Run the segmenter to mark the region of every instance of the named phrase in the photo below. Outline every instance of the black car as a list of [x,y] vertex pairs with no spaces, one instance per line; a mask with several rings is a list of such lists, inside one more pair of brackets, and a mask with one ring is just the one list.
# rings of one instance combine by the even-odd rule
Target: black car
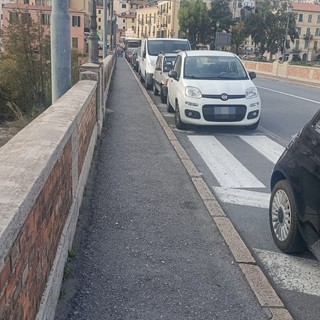
[[298,135],[294,137],[276,164],[274,168],[271,180],[271,196],[269,210],[269,218],[272,235],[277,246],[283,251],[288,253],[295,252],[300,252],[304,250],[308,247],[320,261],[320,109],[316,114],[305,126]]

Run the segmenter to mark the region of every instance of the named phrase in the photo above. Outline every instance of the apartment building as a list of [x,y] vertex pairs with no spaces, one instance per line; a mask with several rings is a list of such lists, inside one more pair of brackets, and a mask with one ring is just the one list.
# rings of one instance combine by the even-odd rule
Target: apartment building
[[[3,26],[7,26],[17,13],[17,10],[28,10],[30,16],[34,19],[38,19],[38,15],[40,12],[42,24],[46,26],[48,34],[50,33],[51,17],[52,8],[51,4],[51,0],[17,0],[17,3],[8,3],[3,6]],[[85,30],[89,30],[88,0],[70,0],[70,4],[69,8],[71,28],[71,39],[72,47],[79,50],[81,52],[86,52],[86,47]]]
[[16,0],[0,0],[0,29],[2,28],[3,18],[3,11],[2,9],[5,4],[10,3],[15,3]]
[[299,36],[299,39],[295,39],[294,45],[291,41],[290,44],[290,48],[289,50],[298,54],[299,54],[303,61],[313,61],[320,58],[320,4],[302,3],[295,2],[291,4],[296,17],[296,25]]
[[153,38],[157,37],[170,38],[175,38],[180,36],[180,31],[178,15],[179,10],[180,6],[180,0],[165,0],[157,2],[149,3],[142,8],[136,9],[136,17],[137,15],[135,30],[138,38],[143,37],[149,37]]

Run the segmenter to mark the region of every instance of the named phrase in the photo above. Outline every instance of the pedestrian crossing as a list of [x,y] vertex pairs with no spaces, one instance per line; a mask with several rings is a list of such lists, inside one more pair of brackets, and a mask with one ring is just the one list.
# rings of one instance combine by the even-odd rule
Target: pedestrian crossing
[[[266,185],[263,183],[239,160],[237,155],[229,150],[219,141],[219,137],[211,135],[188,135],[188,138],[207,166],[212,173],[220,186],[212,186],[215,193],[221,202],[263,208],[268,208],[269,204],[270,193],[261,191],[261,189],[267,189]],[[271,139],[264,135],[235,135],[234,137],[241,141],[273,164],[279,159],[285,148]],[[249,189],[260,189],[256,191],[248,190]]]
[[[211,185],[212,190],[221,203],[243,206],[243,210],[239,210],[239,212],[248,212],[244,207],[252,207],[252,212],[255,208],[264,209],[257,212],[263,212],[263,223],[268,225],[268,212],[270,197],[270,192],[266,192],[268,189],[265,184],[252,173],[248,165],[249,162],[257,162],[262,157],[273,167],[283,152],[285,148],[268,137],[264,135],[228,135],[222,134],[214,135],[201,135],[191,134],[186,136],[206,164],[215,178],[218,185]],[[302,293],[317,297],[320,297],[320,267],[319,262],[312,259],[296,257],[279,252],[266,250],[269,246],[268,242],[263,245],[264,249],[253,248],[253,250],[258,258],[266,268],[269,274],[278,287],[283,289]],[[247,217],[242,216],[242,229],[249,224],[253,226],[250,220],[250,213]],[[264,164],[260,163],[260,168],[262,172],[264,169]],[[231,146],[237,146],[237,150],[233,150]],[[238,215],[238,209],[232,209]],[[253,160],[247,161],[243,161],[244,158]],[[268,183],[270,178],[268,173]],[[252,245],[257,245],[258,242]]]

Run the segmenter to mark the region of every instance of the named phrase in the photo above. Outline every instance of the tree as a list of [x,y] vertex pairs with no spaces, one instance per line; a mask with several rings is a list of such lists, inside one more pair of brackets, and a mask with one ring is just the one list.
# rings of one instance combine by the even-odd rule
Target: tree
[[21,114],[25,115],[32,114],[35,109],[44,107],[50,105],[49,96],[51,86],[50,63],[50,39],[46,34],[44,27],[41,23],[41,14],[39,11],[37,20],[32,19],[27,11],[17,10],[14,16],[15,17],[3,31],[2,38],[3,51],[0,56],[0,71],[1,75],[0,82],[0,116],[7,113],[8,108],[12,110],[9,106],[14,106],[15,110],[19,110]]
[[232,44],[234,45],[236,54],[239,55],[239,50],[245,39],[247,35],[246,34],[246,30],[244,21],[238,21],[233,25],[232,30]]
[[279,51],[283,52],[287,27],[287,22],[289,22],[288,29],[288,33],[292,42],[293,42],[296,35],[295,28],[295,22],[294,15],[287,13],[287,3],[274,2],[269,0],[265,0],[257,3],[256,12],[247,16],[245,21],[247,34],[251,36],[255,44],[259,49],[259,53],[261,56],[266,52],[273,54],[277,53]]
[[207,8],[205,4],[202,0],[186,0],[181,2],[181,6],[179,12],[179,22],[181,31],[186,34],[193,48],[199,43],[206,43],[207,41],[210,30],[210,21]]

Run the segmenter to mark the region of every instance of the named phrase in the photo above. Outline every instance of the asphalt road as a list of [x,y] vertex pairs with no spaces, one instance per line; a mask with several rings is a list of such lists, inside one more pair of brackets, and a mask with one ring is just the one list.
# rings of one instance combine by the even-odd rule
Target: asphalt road
[[320,264],[308,251],[299,255],[285,255],[275,246],[269,229],[268,208],[270,194],[269,183],[274,164],[291,139],[317,111],[320,106],[319,88],[273,79],[258,77],[254,81],[258,88],[262,101],[262,115],[259,128],[253,132],[240,128],[191,127],[186,131],[175,130],[173,115],[167,113],[165,105],[160,103],[159,98],[148,92],[174,131],[180,142],[205,180],[216,196],[226,214],[231,220],[240,234],[254,254],[260,265],[289,310],[295,320],[319,320],[320,308]]

